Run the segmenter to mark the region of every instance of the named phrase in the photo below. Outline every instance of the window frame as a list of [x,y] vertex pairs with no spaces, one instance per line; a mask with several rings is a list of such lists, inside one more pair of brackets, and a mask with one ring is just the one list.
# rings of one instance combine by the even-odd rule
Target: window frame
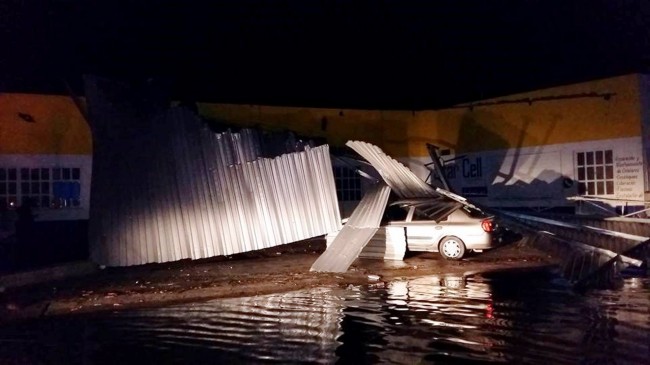
[[589,196],[615,196],[614,154],[612,149],[598,149],[594,150],[576,151],[575,156],[575,180],[578,186],[578,195]]
[[[82,208],[81,199],[82,168],[78,166],[71,167],[67,166],[56,166],[52,167],[38,166],[0,166],[0,206],[9,209],[14,209],[25,204],[26,199],[31,199],[33,209],[73,209]],[[71,191],[74,196],[67,198],[57,193],[57,191]]]
[[362,190],[361,177],[354,169],[344,166],[334,166],[334,175],[337,198],[338,201],[360,201],[362,197]]

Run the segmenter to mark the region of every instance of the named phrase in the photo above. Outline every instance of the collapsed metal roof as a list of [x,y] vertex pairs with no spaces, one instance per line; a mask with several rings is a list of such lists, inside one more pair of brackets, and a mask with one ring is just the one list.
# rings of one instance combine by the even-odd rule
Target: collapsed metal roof
[[[642,265],[643,261],[633,256],[633,251],[650,240],[647,236],[617,231],[605,228],[567,222],[501,211],[488,210],[490,214],[497,214],[503,222],[525,231],[527,235],[527,242],[540,249],[562,260],[562,273],[574,285],[585,285],[597,280],[602,274],[615,275],[624,267]],[[347,145],[369,161],[389,187],[403,199],[395,203],[413,206],[421,213],[435,220],[463,206],[481,210],[463,197],[446,190],[432,187],[420,179],[410,170],[402,164],[388,156],[378,147],[368,143],[359,141],[349,141]],[[360,230],[349,222],[311,269],[319,271],[345,271],[357,256],[351,258],[350,254],[354,252],[358,254],[372,237],[368,232],[375,232],[379,225],[366,226]],[[372,210],[373,216],[384,210],[378,208],[384,200],[374,191],[363,199],[365,200],[353,214],[361,214],[368,211],[368,206],[376,207]],[[338,257],[345,257],[341,265],[332,261]],[[345,241],[352,247],[345,247]]]
[[390,189],[401,197],[421,201],[420,209],[427,214],[434,217],[450,213],[464,205],[471,205],[463,198],[445,190],[432,187],[420,179],[409,169],[402,164],[387,155],[377,146],[362,141],[349,141],[345,144],[353,149],[368,161],[375,168],[386,184],[380,184],[366,194],[353,213],[350,219],[332,243],[313,265],[310,271],[345,272],[357,257],[364,247],[371,239],[378,229],[388,201]]
[[184,108],[152,107],[153,103],[113,83],[105,84],[96,80],[89,83],[88,99],[94,139],[93,174],[89,229],[91,256],[95,262],[110,266],[122,266],[226,255],[265,248],[318,236],[341,229],[341,223],[328,145],[316,147],[290,145],[295,150],[275,158],[259,158],[269,153],[263,149],[262,136],[254,130],[246,129],[238,133],[227,132],[215,133],[195,114]]
[[[576,216],[573,223],[570,219],[552,219],[518,213],[501,211],[500,216],[510,224],[526,233],[528,243],[558,259],[562,275],[574,286],[583,286],[606,283],[619,274],[621,270],[631,266],[639,267],[644,264],[642,252],[634,252],[649,242],[650,237],[623,232],[595,226],[597,220],[579,220]],[[610,228],[621,229],[609,223]],[[647,221],[641,224],[649,225]],[[627,223],[621,220],[621,224]]]
[[390,193],[390,188],[383,183],[379,183],[366,193],[353,213],[346,224],[323,254],[315,261],[310,271],[337,272],[345,272],[361,252],[363,248],[378,230]]

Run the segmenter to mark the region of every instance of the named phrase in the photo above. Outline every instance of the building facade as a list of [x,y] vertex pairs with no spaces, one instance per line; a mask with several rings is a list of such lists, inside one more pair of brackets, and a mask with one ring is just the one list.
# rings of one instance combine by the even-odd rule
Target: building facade
[[92,140],[90,130],[83,116],[70,97],[51,95],[11,94],[1,93],[0,98],[0,206],[4,209],[12,209],[29,204],[33,210],[36,220],[87,220],[90,194],[90,181],[92,169]]
[[[363,110],[198,103],[198,112],[202,117],[241,127],[258,127],[270,130],[290,130],[308,138],[324,138],[335,151],[345,151],[346,140],[363,140],[380,146],[385,152],[401,161],[425,180],[430,174],[431,160],[426,144],[437,145],[445,162],[444,174],[454,191],[480,203],[495,207],[545,209],[557,207],[585,209],[587,204],[568,199],[577,196],[595,196],[606,209],[624,211],[642,206],[648,189],[647,163],[650,147],[650,80],[647,75],[632,74],[622,76],[563,86],[469,103],[442,110],[408,111]],[[88,220],[92,166],[92,138],[89,126],[78,106],[69,96],[12,94],[2,93],[0,97],[0,205],[11,210],[28,201],[32,204],[37,221]],[[350,211],[364,191],[365,179],[359,180],[350,165],[336,160],[334,164],[342,210]]]
[[[204,116],[237,123],[248,123],[274,128],[290,127],[301,133],[323,137],[335,146],[341,146],[349,139],[359,139],[378,145],[387,153],[401,161],[425,180],[431,173],[431,158],[427,149],[427,143],[438,147],[445,162],[444,174],[454,191],[479,203],[494,207],[544,210],[558,208],[586,213],[604,209],[610,212],[626,213],[644,207],[645,195],[648,190],[647,162],[650,149],[650,82],[647,75],[630,74],[622,76],[551,88],[459,105],[448,109],[420,111],[345,110],[246,105],[200,104],[199,109]],[[570,198],[592,196],[596,201],[588,203]]]

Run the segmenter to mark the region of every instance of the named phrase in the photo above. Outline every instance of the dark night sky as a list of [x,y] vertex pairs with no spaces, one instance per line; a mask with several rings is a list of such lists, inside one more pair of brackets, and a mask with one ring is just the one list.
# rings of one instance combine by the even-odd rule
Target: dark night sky
[[417,109],[442,107],[455,103],[630,72],[647,71],[650,58],[650,1],[593,0],[589,1],[379,1],[323,1],[301,0],[267,1],[195,1],[161,2],[154,1],[0,0],[0,91],[64,92],[62,79],[79,88],[82,73],[92,73],[134,80],[154,79],[178,98],[227,102],[340,107]]

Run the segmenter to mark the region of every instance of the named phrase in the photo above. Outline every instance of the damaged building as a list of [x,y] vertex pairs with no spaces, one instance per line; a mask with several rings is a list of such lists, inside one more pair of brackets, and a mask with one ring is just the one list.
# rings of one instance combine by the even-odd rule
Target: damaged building
[[[605,79],[555,87],[458,105],[446,109],[409,111],[343,110],[214,104],[200,104],[199,108],[203,114],[235,121],[254,120],[262,125],[281,120],[310,132],[328,136],[328,140],[340,146],[349,139],[360,139],[380,146],[385,152],[401,161],[422,179],[428,179],[432,172],[431,157],[427,145],[436,147],[444,164],[444,173],[453,191],[482,204],[501,208],[535,210],[557,210],[582,214],[601,213],[609,215],[631,213],[645,209],[645,193],[648,189],[647,165],[649,145],[646,137],[650,123],[650,79],[644,74],[630,74]],[[353,128],[354,136],[340,134],[341,128]],[[327,119],[327,131],[320,131],[321,119]]]
[[[0,201],[6,214],[31,201],[35,224],[75,222],[82,226],[59,232],[63,242],[73,231],[88,236],[88,255],[101,264],[119,266],[233,254],[336,232],[368,191],[387,199],[385,189],[374,190],[372,179],[364,179],[356,170],[372,171],[368,165],[350,163],[344,144],[349,140],[363,140],[379,147],[414,173],[417,178],[437,185],[442,176],[449,184],[449,189],[483,206],[502,209],[588,213],[626,214],[644,210],[647,187],[647,134],[650,81],[646,75],[634,74],[463,104],[440,110],[404,111],[335,109],[206,103],[170,104],[150,89],[127,87],[99,78],[87,77],[85,98],[1,93],[0,156]],[[431,149],[432,145],[442,165],[442,175],[433,167]],[[377,224],[359,218],[356,222],[361,230]],[[300,141],[286,137],[285,130],[308,138]],[[57,251],[60,247],[51,246],[41,252]],[[214,121],[222,123],[222,129],[214,129]],[[312,139],[327,143],[308,143]]]

